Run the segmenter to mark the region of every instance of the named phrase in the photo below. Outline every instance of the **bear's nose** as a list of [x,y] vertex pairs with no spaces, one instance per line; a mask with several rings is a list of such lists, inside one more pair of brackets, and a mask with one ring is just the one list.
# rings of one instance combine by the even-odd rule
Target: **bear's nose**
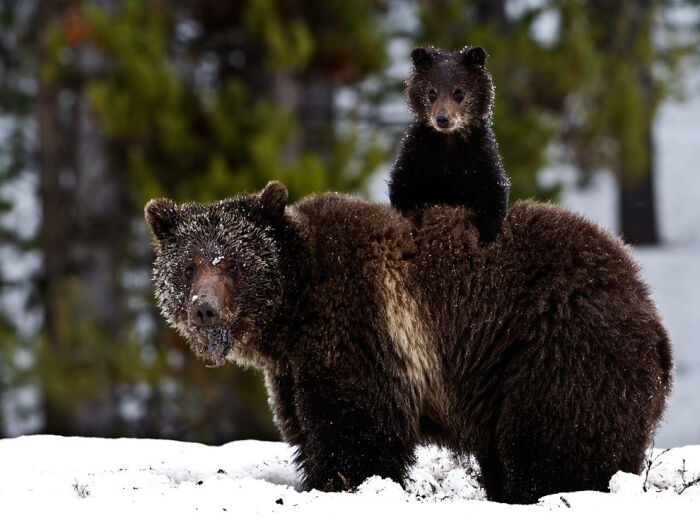
[[449,117],[445,114],[440,114],[436,116],[436,121],[439,127],[444,128],[448,127],[449,123]]
[[193,305],[193,310],[191,313],[192,320],[196,326],[205,327],[216,325],[219,320],[218,308],[211,302],[207,301],[201,301]]

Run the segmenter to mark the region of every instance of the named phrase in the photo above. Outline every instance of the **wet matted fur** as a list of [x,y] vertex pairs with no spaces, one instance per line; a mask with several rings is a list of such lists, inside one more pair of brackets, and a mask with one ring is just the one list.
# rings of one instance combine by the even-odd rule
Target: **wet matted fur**
[[194,285],[180,274],[197,259],[211,277],[217,268],[237,265],[236,278],[225,282],[227,306],[220,319],[232,336],[226,359],[263,369],[276,422],[285,440],[295,446],[306,489],[344,490],[375,474],[402,482],[419,443],[437,443],[477,457],[489,499],[513,503],[532,503],[545,494],[577,490],[604,490],[615,471],[639,472],[671,385],[671,353],[668,337],[627,248],[614,237],[580,217],[551,205],[522,202],[513,207],[496,242],[483,247],[466,207],[428,206],[417,224],[389,207],[333,194],[319,195],[285,208],[286,188],[273,182],[263,192],[209,205],[176,205],[169,201],[151,201],[145,212],[156,241],[155,286],[164,316],[188,339],[197,353],[209,361],[207,334],[189,321]]

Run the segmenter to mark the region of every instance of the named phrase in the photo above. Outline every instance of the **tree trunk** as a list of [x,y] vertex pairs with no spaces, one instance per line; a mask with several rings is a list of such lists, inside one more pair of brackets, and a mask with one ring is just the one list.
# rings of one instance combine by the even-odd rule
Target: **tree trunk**
[[[39,358],[39,370],[42,377],[44,422],[43,432],[62,435],[114,435],[120,423],[117,407],[115,359],[124,342],[125,324],[122,308],[121,284],[119,269],[128,232],[128,200],[114,165],[108,161],[105,145],[95,124],[80,77],[73,77],[70,84],[63,79],[48,81],[40,75],[36,104],[39,141],[40,196],[42,213],[40,244],[43,263],[42,293],[44,314],[43,335],[44,352]],[[62,14],[54,1],[40,3],[37,42],[43,42],[43,31]],[[86,373],[87,369],[96,385],[85,391],[76,390],[71,374]],[[76,48],[74,54],[78,74],[86,70],[88,61],[83,48]],[[40,66],[51,59],[41,43],[38,56]],[[64,101],[58,93],[72,94]]]
[[619,179],[621,182],[619,190],[619,204],[618,208],[620,232],[625,241],[634,245],[656,245],[659,241],[656,214],[654,183],[654,149],[652,127],[651,123],[647,126],[648,164],[641,177],[635,177],[622,175]]
[[508,20],[505,9],[505,0],[477,0],[474,4],[478,21],[490,23],[495,23],[498,29],[501,34],[507,34],[509,27]]
[[[40,196],[42,216],[40,234],[40,245],[42,256],[43,270],[41,291],[43,310],[44,351],[52,356],[48,359],[61,360],[66,351],[60,324],[60,316],[61,294],[58,286],[58,278],[63,272],[66,265],[66,242],[65,233],[66,207],[62,205],[64,192],[59,181],[62,156],[61,151],[61,135],[57,118],[58,112],[58,89],[40,75],[36,103],[36,116],[38,128],[39,144],[38,154],[40,181]],[[60,435],[70,434],[69,418],[64,405],[44,390],[43,408],[44,416],[44,432]],[[40,47],[39,58],[40,65],[47,60],[43,42],[44,38],[44,31],[56,14],[55,3],[47,0],[39,3],[36,41]]]
[[319,154],[326,160],[331,159],[335,136],[334,127],[335,115],[333,86],[325,79],[320,77],[306,79],[301,85],[300,98],[297,115],[304,134],[303,140],[304,146]]

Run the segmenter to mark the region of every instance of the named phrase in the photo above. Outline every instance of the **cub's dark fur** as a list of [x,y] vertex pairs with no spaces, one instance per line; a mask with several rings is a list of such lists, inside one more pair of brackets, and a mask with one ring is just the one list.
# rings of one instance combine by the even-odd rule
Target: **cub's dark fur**
[[164,315],[190,342],[195,352],[210,364],[221,365],[224,359],[264,370],[274,417],[286,441],[297,447],[297,459],[307,489],[341,490],[356,486],[369,476],[380,475],[402,482],[419,443],[437,443],[478,457],[488,497],[499,502],[529,503],[546,494],[573,490],[604,490],[615,471],[638,472],[671,386],[671,352],[668,337],[628,251],[619,241],[582,218],[553,206],[525,202],[514,205],[497,240],[481,248],[466,207],[427,207],[419,227],[389,207],[331,194],[312,197],[294,206],[286,206],[286,187],[271,182],[261,194],[247,195],[209,205],[179,205],[163,200],[148,203],[145,214],[155,240],[155,289]]
[[475,221],[482,243],[492,242],[498,235],[507,211],[510,183],[504,170],[491,124],[491,113],[494,95],[492,79],[485,66],[486,55],[482,48],[474,47],[451,53],[432,48],[417,48],[412,52],[413,69],[407,81],[406,96],[410,109],[416,118],[405,133],[389,181],[389,194],[392,205],[405,214],[428,204],[468,205],[475,211]]

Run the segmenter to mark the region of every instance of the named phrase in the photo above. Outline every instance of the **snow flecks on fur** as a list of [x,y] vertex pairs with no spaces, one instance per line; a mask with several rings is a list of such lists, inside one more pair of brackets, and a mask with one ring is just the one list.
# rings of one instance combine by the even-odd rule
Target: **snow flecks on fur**
[[[239,360],[242,365],[251,361],[244,355],[246,346],[255,335],[244,330],[245,319],[255,313],[258,317],[256,328],[265,325],[259,319],[267,314],[268,319],[275,304],[268,297],[277,297],[281,291],[278,260],[279,247],[271,226],[259,218],[258,196],[247,195],[206,205],[198,204],[177,205],[169,201],[151,201],[146,207],[146,219],[153,233],[156,258],[153,268],[154,290],[161,310],[167,322],[189,341],[196,354],[211,366],[221,366],[226,358]],[[228,328],[217,330],[202,330],[189,317],[191,307],[201,296],[194,287],[193,272],[216,268],[221,273],[233,267],[243,272],[247,283],[260,282],[257,296],[262,298],[257,302],[239,292],[237,304],[225,304],[224,313],[236,312],[236,317],[221,318]]]

